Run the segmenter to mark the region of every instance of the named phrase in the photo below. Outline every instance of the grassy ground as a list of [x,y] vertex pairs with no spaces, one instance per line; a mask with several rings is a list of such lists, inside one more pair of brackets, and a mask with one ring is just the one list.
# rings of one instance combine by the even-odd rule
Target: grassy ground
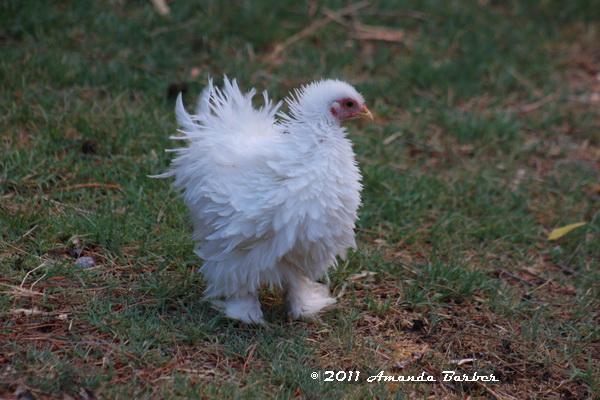
[[[600,1],[374,1],[358,5],[345,16],[326,18],[348,2],[261,2],[173,1],[170,16],[162,17],[145,1],[67,1],[45,2],[8,0],[0,8],[0,398],[307,398],[541,398],[580,399],[597,397],[600,389],[599,302]],[[172,94],[187,88],[186,100],[191,103],[209,74],[237,77],[243,86],[269,90],[277,99],[299,84],[324,76],[345,78],[358,86],[377,115],[376,123],[349,127],[366,183],[358,231],[359,249],[331,275],[331,284],[341,303],[317,322],[288,322],[280,293],[263,293],[268,327],[248,327],[225,319],[200,300],[202,289],[185,209],[167,183],[146,178],[168,166],[168,135],[175,131]],[[363,378],[383,370],[392,375],[428,373],[440,378],[442,370],[496,374],[501,383],[334,383],[311,379],[310,371],[360,370]],[[579,221],[588,223],[556,241],[546,240],[551,229]],[[96,265],[86,269],[73,264],[77,256],[92,256]],[[318,19],[321,24],[293,36]]]

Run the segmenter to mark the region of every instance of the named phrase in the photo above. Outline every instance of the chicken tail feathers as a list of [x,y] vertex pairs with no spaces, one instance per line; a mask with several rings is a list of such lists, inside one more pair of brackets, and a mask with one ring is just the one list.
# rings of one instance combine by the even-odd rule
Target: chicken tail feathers
[[[193,121],[192,117],[185,109],[182,99],[182,95],[180,92],[176,100],[176,105],[175,109],[177,122],[180,128],[179,130],[181,133],[188,134],[193,132],[198,129],[198,124]],[[179,139],[179,137],[172,137],[172,139]]]
[[203,90],[198,98],[195,111],[197,115],[206,115],[210,113],[210,99],[212,95],[214,90],[213,81],[211,77],[209,77],[207,86]]
[[178,175],[178,168],[190,164],[194,164],[204,157],[223,162],[236,157],[236,153],[247,153],[254,142],[254,138],[271,136],[280,132],[280,128],[276,120],[277,113],[282,103],[273,104],[267,93],[263,91],[263,105],[259,108],[254,107],[252,101],[256,93],[254,88],[244,94],[240,89],[236,80],[229,80],[225,75],[222,87],[213,86],[213,80],[209,77],[208,84],[204,89],[198,99],[195,109],[195,115],[188,113],[184,106],[181,92],[177,97],[175,111],[178,127],[178,135],[171,136],[170,139],[188,142],[184,146],[166,151],[177,153],[169,171],[152,177],[159,178],[165,178]]
[[176,114],[180,132],[184,137],[174,137],[174,139],[191,139],[204,137],[208,135],[237,135],[250,136],[261,135],[272,132],[276,122],[276,115],[282,103],[273,104],[265,91],[263,95],[263,105],[259,108],[254,108],[252,101],[256,93],[254,88],[244,94],[240,89],[236,80],[230,80],[225,76],[223,80],[223,86],[220,88],[213,85],[213,81],[209,78],[208,84],[204,89],[198,99],[195,110],[196,115],[187,114],[180,97],[178,97],[176,107]]

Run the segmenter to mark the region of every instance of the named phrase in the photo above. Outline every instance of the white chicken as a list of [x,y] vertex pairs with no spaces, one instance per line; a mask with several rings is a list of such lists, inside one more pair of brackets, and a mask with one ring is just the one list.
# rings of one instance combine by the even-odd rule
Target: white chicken
[[282,102],[274,105],[263,92],[264,104],[259,110],[251,105],[255,90],[242,94],[235,80],[229,81],[225,76],[222,90],[214,86],[210,80],[200,97],[195,115],[189,115],[184,108],[180,94],[177,100],[176,114],[182,135],[171,138],[186,141],[188,146],[170,150],[176,152],[169,171],[157,177],[175,177],[174,187],[180,191],[189,210],[194,229],[195,253],[205,261],[200,270],[207,283],[205,296],[229,317],[249,323],[264,323],[258,292],[262,285],[285,288],[290,314],[293,318],[311,317],[335,302],[327,286],[318,282],[336,262],[336,256],[345,257],[347,249],[355,247],[354,228],[360,203],[361,177],[350,142],[340,122],[357,117],[372,117],[361,95],[349,84],[336,80],[325,80],[312,83],[298,89],[286,99],[289,113],[279,111]]

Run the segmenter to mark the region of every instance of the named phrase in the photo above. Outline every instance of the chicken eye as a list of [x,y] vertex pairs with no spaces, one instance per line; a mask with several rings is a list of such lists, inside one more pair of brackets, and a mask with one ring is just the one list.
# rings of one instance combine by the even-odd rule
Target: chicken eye
[[348,101],[344,104],[349,108],[355,107],[354,106],[354,102],[352,101]]

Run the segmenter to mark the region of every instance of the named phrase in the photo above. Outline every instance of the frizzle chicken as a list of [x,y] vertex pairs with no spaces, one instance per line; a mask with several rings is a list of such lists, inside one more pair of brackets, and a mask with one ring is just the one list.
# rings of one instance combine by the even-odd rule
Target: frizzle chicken
[[263,92],[264,105],[257,110],[252,104],[255,89],[243,94],[236,83],[225,78],[222,89],[214,87],[211,80],[200,96],[194,116],[185,111],[180,94],[177,100],[176,113],[181,135],[171,138],[183,141],[187,146],[171,150],[176,153],[169,170],[158,177],[175,177],[174,187],[180,191],[189,210],[194,229],[195,253],[205,261],[200,270],[207,283],[206,296],[229,317],[249,323],[263,323],[263,315],[258,298],[258,291],[262,285],[282,287],[286,290],[290,314],[294,318],[309,317],[335,302],[326,285],[317,282],[336,261],[336,256],[345,257],[347,249],[355,247],[354,228],[360,203],[361,177],[350,142],[341,123],[349,119],[360,117],[372,118],[363,98],[350,84],[337,80],[325,80],[312,83],[298,89],[286,99],[289,110],[286,114],[279,110],[281,103],[274,105]]

